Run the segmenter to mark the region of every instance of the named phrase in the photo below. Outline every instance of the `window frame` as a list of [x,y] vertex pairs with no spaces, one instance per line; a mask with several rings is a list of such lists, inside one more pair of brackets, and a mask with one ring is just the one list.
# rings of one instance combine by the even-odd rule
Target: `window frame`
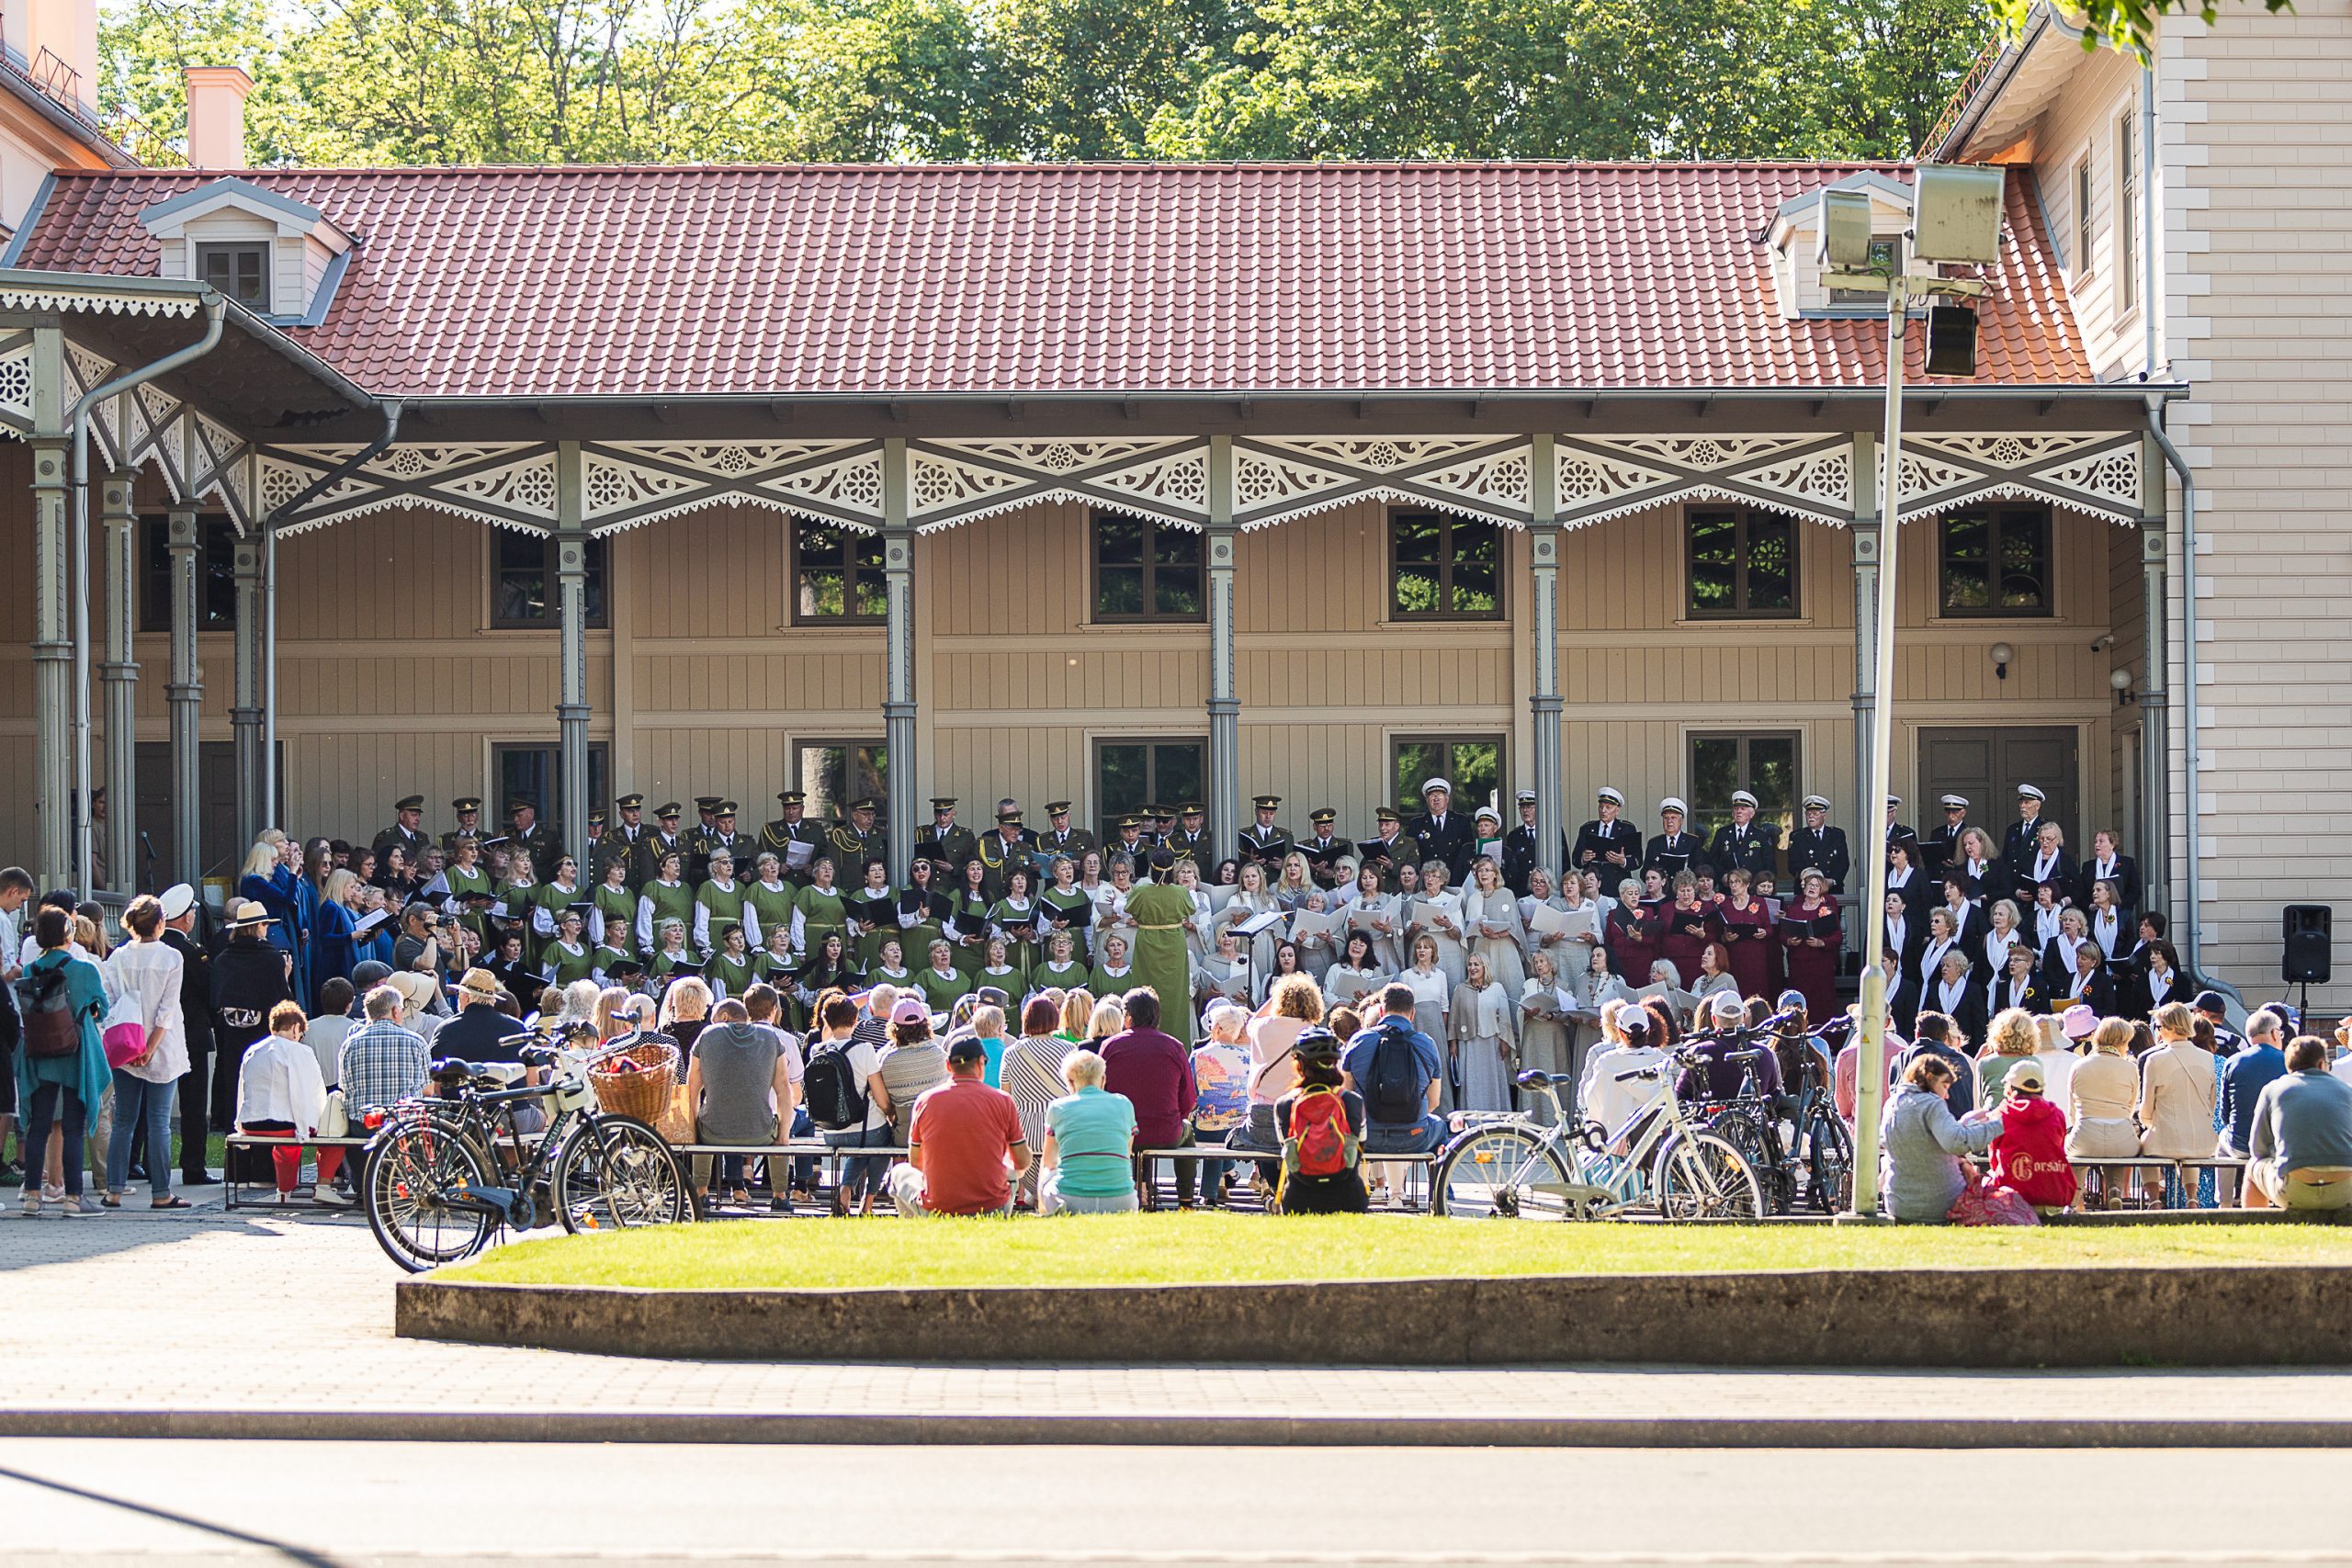
[[[1492,521],[1425,507],[1391,507],[1385,520],[1388,590],[1385,609],[1386,621],[1404,623],[1485,623],[1507,620],[1508,547],[1503,527]],[[1408,610],[1399,604],[1399,574],[1406,565],[1419,568],[1428,563],[1400,563],[1397,556],[1399,525],[1409,519],[1429,519],[1437,523],[1441,528],[1438,570],[1441,607],[1431,610]],[[1453,547],[1455,530],[1465,527],[1489,529],[1495,547],[1493,608],[1464,610],[1454,607],[1453,570],[1460,553]]]
[[[560,587],[557,556],[560,542],[555,535],[535,536],[516,530],[492,527],[485,530],[486,585],[485,626],[493,631],[542,631],[561,628]],[[530,617],[503,615],[500,611],[499,587],[504,569],[500,560],[501,546],[517,540],[537,538],[543,548],[544,614]],[[612,596],[610,540],[593,536],[585,540],[588,580],[592,585],[601,577],[603,593],[588,592],[583,625],[590,629],[609,629]]]
[[2075,205],[2074,226],[2076,252],[2072,271],[2078,281],[2093,275],[2096,243],[2092,219],[2095,201],[2095,171],[2092,153],[2086,147],[2074,165],[2073,199]]
[[[1887,308],[1885,292],[1837,288],[1833,285],[1825,288],[1825,299],[1827,309],[1833,311],[1883,315]],[[1882,247],[1888,248],[1887,276],[1900,276],[1905,265],[1906,252],[1905,238],[1901,232],[1882,235],[1874,231],[1869,243],[1874,267],[1877,251]]]
[[[268,240],[188,241],[192,247],[192,274],[196,281],[208,282],[207,263],[216,255],[229,258],[232,288],[220,290],[224,296],[265,314],[274,314],[274,281],[275,244]],[[250,254],[258,259],[257,295],[247,299],[234,291],[237,257]]]
[[1166,797],[1188,792],[1169,789],[1162,782],[1159,753],[1161,748],[1190,748],[1196,753],[1195,774],[1201,783],[1204,805],[1208,761],[1208,739],[1205,735],[1156,734],[1104,734],[1091,737],[1089,783],[1094,811],[1093,819],[1099,843],[1106,852],[1119,840],[1115,818],[1131,808],[1114,809],[1104,784],[1103,755],[1106,749],[1116,747],[1144,747],[1147,781],[1145,799],[1136,804],[1183,805],[1184,799]]
[[[831,802],[833,809],[829,815],[817,808],[822,804],[823,789],[810,786],[805,758],[808,750],[840,750],[849,754],[869,750],[877,761],[875,796],[876,800],[876,828],[886,831],[889,822],[888,775],[889,761],[886,736],[849,737],[819,735],[791,739],[786,756],[793,786],[806,791],[809,799],[804,819],[821,824],[846,819],[846,803],[838,797]],[[842,795],[847,795],[856,782],[853,773],[844,773]],[[854,771],[855,762],[845,758],[845,766]]]
[[[1129,626],[1151,625],[1194,626],[1206,624],[1208,608],[1208,571],[1204,536],[1199,531],[1142,514],[1108,508],[1091,508],[1087,519],[1088,591],[1088,625]],[[1142,611],[1131,613],[1108,612],[1104,607],[1102,584],[1104,566],[1131,570],[1136,563],[1103,561],[1102,558],[1103,523],[1114,520],[1139,524],[1144,529],[1140,562]],[[1157,577],[1161,569],[1188,570],[1183,563],[1160,561],[1157,547],[1162,533],[1188,536],[1195,541],[1196,559],[1189,567],[1198,577],[1199,609],[1192,614],[1161,611],[1158,607]]]
[[[1936,619],[1970,620],[2051,620],[2057,615],[2057,540],[2055,511],[2046,503],[2024,502],[1985,502],[1937,517],[1936,593]],[[2032,609],[1999,604],[1999,569],[2007,522],[2012,515],[2038,516],[2041,529],[2041,604]],[[1951,605],[1948,588],[1950,528],[1954,522],[1982,514],[1992,523],[1987,549],[1988,592],[1995,602],[1983,609]]]
[[[141,633],[168,634],[171,630],[171,570],[168,513],[141,513],[137,521],[140,551],[137,629]],[[218,552],[221,565],[229,568],[232,578],[236,529],[225,513],[200,513],[197,520],[198,535],[198,634],[234,631],[236,624],[235,599],[232,587],[226,613],[215,618],[207,612],[206,581],[211,574],[209,558]],[[159,551],[162,557],[160,564],[153,557]]]
[[1729,741],[1737,745],[1733,790],[1756,791],[1751,746],[1758,741],[1786,741],[1790,744],[1789,799],[1772,815],[1759,800],[1757,822],[1777,827],[1784,837],[1801,821],[1805,731],[1799,728],[1747,729],[1696,728],[1685,731],[1683,746],[1685,766],[1684,795],[1690,807],[1690,820],[1708,824],[1710,829],[1731,821],[1729,796],[1718,802],[1701,799],[1696,779],[1700,775],[1696,750],[1702,743]]
[[2133,220],[2140,205],[2139,192],[2143,173],[2134,123],[2137,117],[2134,104],[2128,97],[2115,122],[2115,209],[2111,221],[2116,254],[2116,275],[2112,287],[2117,321],[2132,315],[2139,307],[2138,277],[2140,233]]
[[1400,750],[1407,746],[1436,746],[1444,749],[1435,773],[1458,785],[1460,771],[1455,760],[1456,747],[1492,745],[1497,759],[1493,800],[1475,797],[1456,787],[1449,810],[1471,820],[1479,807],[1491,805],[1502,817],[1505,829],[1518,821],[1510,801],[1505,798],[1511,793],[1510,736],[1507,730],[1437,733],[1422,731],[1396,731],[1386,736],[1387,763],[1385,778],[1398,789],[1398,808],[1408,818],[1423,808],[1417,780],[1409,789],[1399,771]]
[[[797,626],[879,626],[887,625],[888,576],[882,558],[883,542],[880,534],[844,524],[795,515],[788,529],[787,591],[791,625]],[[842,544],[838,562],[829,557],[817,563],[821,570],[839,571],[843,577],[842,612],[836,614],[803,609],[804,531],[827,528],[840,534]],[[880,583],[886,608],[871,615],[854,610],[860,578],[871,576]],[[861,549],[869,545],[876,554],[870,567],[856,559]]]
[[[550,798],[538,802],[537,823],[560,838],[562,830],[564,782],[561,742],[540,739],[492,739],[489,743],[488,773],[492,788],[484,795],[485,817],[500,825],[493,832],[503,834],[508,815],[503,808],[510,793],[505,781],[505,759],[511,755],[542,754],[551,789]],[[586,807],[591,810],[612,797],[612,741],[592,740],[587,749],[590,794]],[[565,852],[584,856],[584,846],[565,845]]]
[[[1684,529],[1685,618],[1693,621],[1796,621],[1804,619],[1800,517],[1762,505],[1685,504]],[[1735,605],[1730,608],[1702,607],[1695,597],[1696,573],[1694,570],[1695,527],[1702,518],[1726,515],[1735,518]],[[1789,603],[1785,608],[1754,608],[1749,603],[1748,560],[1750,524],[1759,515],[1784,523],[1788,529],[1789,560]]]

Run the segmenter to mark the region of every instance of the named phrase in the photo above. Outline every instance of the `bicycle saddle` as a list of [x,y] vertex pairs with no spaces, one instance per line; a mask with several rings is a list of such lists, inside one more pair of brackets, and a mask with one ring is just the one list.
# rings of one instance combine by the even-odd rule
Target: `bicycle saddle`
[[1551,1073],[1539,1069],[1526,1069],[1517,1074],[1515,1081],[1521,1089],[1534,1089],[1546,1086],[1558,1087],[1574,1082],[1574,1075]]
[[461,1082],[480,1075],[482,1070],[479,1065],[458,1058],[435,1058],[431,1065],[431,1075],[436,1081]]

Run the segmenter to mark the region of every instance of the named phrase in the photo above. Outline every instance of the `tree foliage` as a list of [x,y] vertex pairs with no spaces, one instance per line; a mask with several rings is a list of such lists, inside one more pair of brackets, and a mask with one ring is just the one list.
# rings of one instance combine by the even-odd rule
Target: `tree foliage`
[[313,164],[922,159],[1898,157],[1911,152],[1995,25],[1980,0],[118,0],[104,30],[103,100],[170,137],[185,125],[181,70],[192,63],[243,63],[256,80],[247,122],[256,161]]

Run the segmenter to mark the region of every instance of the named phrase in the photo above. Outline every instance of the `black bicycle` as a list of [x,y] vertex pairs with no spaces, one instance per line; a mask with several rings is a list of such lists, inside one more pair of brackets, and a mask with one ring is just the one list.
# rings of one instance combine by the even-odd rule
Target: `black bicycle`
[[[1828,1066],[1807,1045],[1792,1111],[1787,1096],[1766,1095],[1758,1089],[1755,1067],[1768,1048],[1755,1045],[1728,1053],[1725,1058],[1745,1068],[1738,1094],[1714,1107],[1704,1124],[1744,1154],[1755,1169],[1770,1213],[1792,1213],[1802,1205],[1830,1215],[1842,1212],[1851,1198],[1852,1139],[1831,1098]],[[1781,1129],[1785,1111],[1793,1134],[1785,1142]]]
[[[436,1096],[404,1101],[390,1112],[366,1150],[363,1198],[371,1230],[390,1258],[407,1271],[417,1272],[474,1257],[503,1229],[526,1230],[555,1223],[572,1234],[695,1220],[690,1185],[673,1149],[645,1122],[597,1110],[587,1074],[595,1062],[628,1047],[630,1040],[594,1055],[543,1044],[527,1033],[501,1043],[515,1049],[520,1066],[443,1059],[432,1064]],[[547,1111],[544,1132],[527,1131],[521,1112],[535,1106]],[[538,1068],[550,1074],[547,1084],[515,1086],[513,1076]]]

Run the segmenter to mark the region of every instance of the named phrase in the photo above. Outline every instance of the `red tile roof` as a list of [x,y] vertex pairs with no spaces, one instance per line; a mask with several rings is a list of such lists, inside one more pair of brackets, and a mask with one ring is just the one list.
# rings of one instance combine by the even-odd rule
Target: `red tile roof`
[[[842,166],[266,170],[240,176],[309,203],[363,241],[322,324],[289,333],[372,392],[406,395],[741,394],[1855,387],[1883,380],[1882,329],[1872,321],[1781,320],[1762,236],[1781,203],[1856,170],[1820,164],[1297,165]],[[1980,382],[2082,384],[2093,379],[2039,212],[2014,179],[2007,202],[2013,239],[1980,334]],[[160,257],[137,212],[217,176],[179,171],[60,175],[17,265],[153,276]]]

